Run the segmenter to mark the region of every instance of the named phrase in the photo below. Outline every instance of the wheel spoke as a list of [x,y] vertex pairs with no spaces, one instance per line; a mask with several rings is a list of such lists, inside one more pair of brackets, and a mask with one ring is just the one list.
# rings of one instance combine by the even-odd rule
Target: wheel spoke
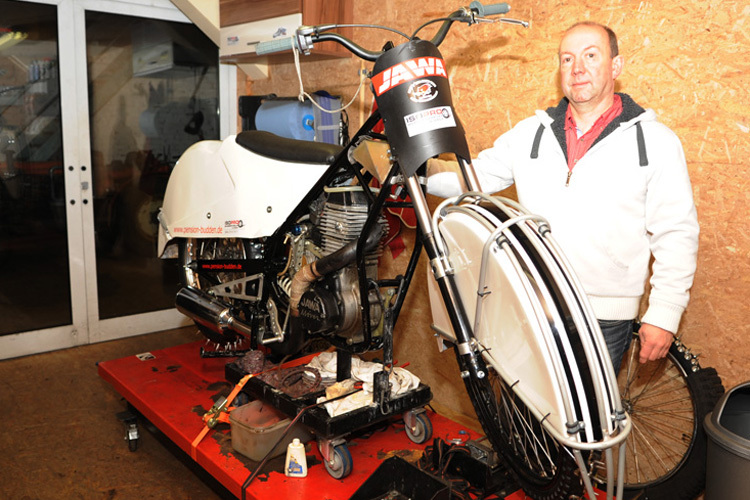
[[552,477],[557,469],[550,448],[550,438],[540,425],[535,420],[528,409],[519,407],[515,396],[510,389],[504,389],[502,399],[507,421],[509,422],[512,429],[510,435],[512,444],[515,450],[526,462],[529,467],[534,468],[544,477]]
[[471,380],[466,383],[473,403],[487,436],[500,457],[515,473],[521,487],[529,497],[551,499],[576,497],[582,493],[582,484],[576,473],[578,468],[571,454],[548,434],[533,414],[494,370],[490,368],[487,376],[483,381]]
[[642,443],[651,458],[647,463],[661,465],[663,473],[669,472],[673,466],[666,464],[664,456],[673,455],[666,447],[663,441],[657,438],[652,428],[646,426],[642,426],[634,422],[631,432],[635,433],[633,441],[638,441]]

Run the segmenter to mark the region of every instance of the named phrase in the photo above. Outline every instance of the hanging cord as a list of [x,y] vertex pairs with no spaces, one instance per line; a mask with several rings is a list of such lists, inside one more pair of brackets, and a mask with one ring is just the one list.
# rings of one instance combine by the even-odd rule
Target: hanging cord
[[299,57],[299,49],[293,44],[292,51],[293,49],[295,67],[299,84],[299,89],[298,100],[303,103],[307,97],[313,104],[313,105],[323,112],[331,114],[344,111],[350,106],[351,106],[359,94],[365,82],[367,73],[366,70],[359,70],[360,81],[357,89],[354,95],[348,104],[338,109],[332,110],[325,109],[318,104],[304,89],[301,73],[301,67]]

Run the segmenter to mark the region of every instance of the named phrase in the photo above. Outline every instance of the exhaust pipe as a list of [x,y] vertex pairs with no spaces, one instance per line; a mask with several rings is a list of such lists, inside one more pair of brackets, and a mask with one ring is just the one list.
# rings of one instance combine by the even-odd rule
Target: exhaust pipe
[[230,307],[218,301],[203,291],[190,287],[182,287],[176,295],[175,303],[177,310],[195,322],[206,327],[219,334],[226,334],[230,331],[252,338],[253,333],[251,327],[234,316],[231,311]]

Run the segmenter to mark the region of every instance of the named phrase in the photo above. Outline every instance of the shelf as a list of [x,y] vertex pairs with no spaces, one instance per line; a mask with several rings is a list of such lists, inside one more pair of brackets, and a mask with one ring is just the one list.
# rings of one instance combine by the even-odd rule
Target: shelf
[[[220,0],[220,61],[227,63],[274,63],[289,62],[293,59],[290,51],[268,57],[256,55],[254,47],[258,42],[291,36],[299,25],[311,26],[321,24],[350,24],[352,20],[352,2],[345,0]],[[325,42],[316,47],[311,56],[307,56],[305,60],[318,60],[324,58],[350,57],[349,51],[334,42]],[[340,33],[348,36],[348,29],[340,29]]]

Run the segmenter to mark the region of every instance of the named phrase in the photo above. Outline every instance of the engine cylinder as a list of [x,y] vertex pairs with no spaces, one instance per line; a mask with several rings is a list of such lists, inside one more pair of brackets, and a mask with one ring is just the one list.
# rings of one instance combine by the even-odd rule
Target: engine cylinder
[[[321,248],[324,255],[328,255],[336,251],[359,236],[368,216],[368,207],[367,200],[360,187],[347,187],[345,188],[336,188],[330,191],[318,224],[318,229],[321,236]],[[371,266],[377,266],[377,261],[382,251],[382,245],[380,244],[365,255],[365,261],[368,268],[368,276],[370,276]],[[386,220],[382,217],[379,222],[387,230]]]

